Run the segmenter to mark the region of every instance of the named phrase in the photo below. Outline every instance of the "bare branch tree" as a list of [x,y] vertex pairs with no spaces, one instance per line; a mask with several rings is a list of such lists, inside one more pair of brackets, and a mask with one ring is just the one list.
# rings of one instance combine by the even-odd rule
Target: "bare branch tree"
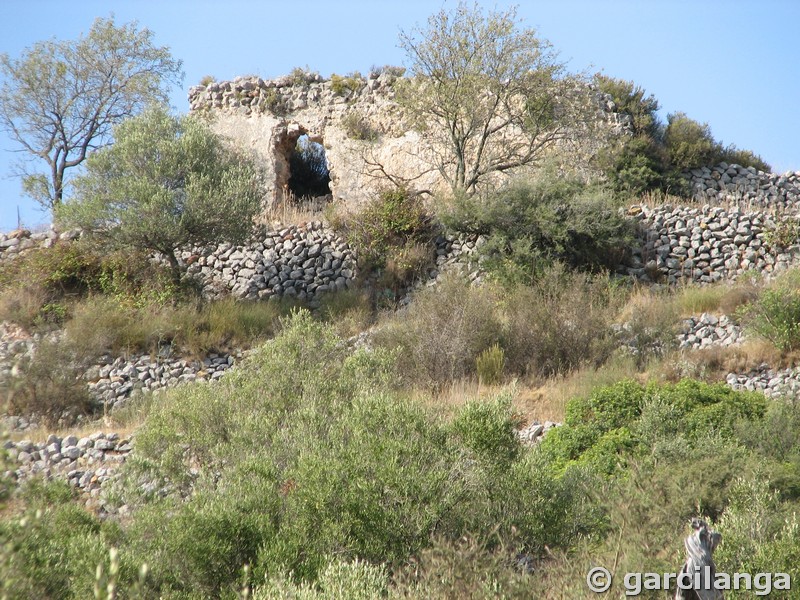
[[462,2],[452,13],[444,10],[430,17],[426,28],[401,33],[400,42],[410,61],[411,78],[397,82],[397,100],[432,147],[430,155],[434,167],[454,192],[472,194],[493,175],[536,163],[550,146],[575,134],[576,124],[585,112],[589,93],[577,93],[574,80],[564,74],[564,67],[548,42],[539,38],[534,30],[519,27],[515,9],[485,14],[477,5],[470,7]]
[[[67,170],[81,164],[91,152],[110,143],[112,127],[128,117],[142,111],[148,104],[167,101],[167,85],[182,82],[181,61],[173,59],[167,47],[158,47],[153,44],[153,33],[147,29],[139,29],[135,22],[116,27],[112,19],[96,19],[86,37],[67,41],[50,40],[36,43],[16,60],[0,53],[0,71],[4,79],[0,92],[0,126],[20,146],[19,152],[29,155],[17,165],[25,193],[38,201],[46,208],[53,208],[63,201]],[[38,171],[33,163],[40,164],[40,159],[47,164],[47,172]]]

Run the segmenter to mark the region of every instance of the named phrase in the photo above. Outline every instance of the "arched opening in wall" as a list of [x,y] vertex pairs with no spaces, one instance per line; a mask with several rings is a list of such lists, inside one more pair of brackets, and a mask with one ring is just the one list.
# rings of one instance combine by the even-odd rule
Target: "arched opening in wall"
[[330,173],[324,148],[321,142],[313,140],[306,134],[302,134],[297,139],[296,144],[289,157],[289,166],[290,174],[287,187],[295,199],[300,202],[323,201],[329,200],[331,195],[330,182]]

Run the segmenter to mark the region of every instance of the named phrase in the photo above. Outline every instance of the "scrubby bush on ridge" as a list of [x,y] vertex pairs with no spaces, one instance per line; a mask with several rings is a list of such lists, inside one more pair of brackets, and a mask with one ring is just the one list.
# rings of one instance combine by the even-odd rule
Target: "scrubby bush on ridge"
[[594,271],[617,267],[630,247],[633,237],[632,224],[619,213],[615,200],[599,188],[587,186],[580,181],[545,174],[538,178],[527,181],[516,181],[485,197],[474,196],[457,198],[439,215],[444,224],[454,231],[487,236],[487,242],[480,248],[484,268],[507,281],[530,283],[546,265],[559,261],[574,268]]

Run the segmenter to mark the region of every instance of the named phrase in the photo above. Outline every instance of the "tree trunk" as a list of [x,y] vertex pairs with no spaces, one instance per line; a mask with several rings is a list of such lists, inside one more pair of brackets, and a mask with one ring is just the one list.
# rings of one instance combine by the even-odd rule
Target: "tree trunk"
[[180,284],[182,273],[181,267],[174,250],[164,253],[169,263],[171,272],[172,280],[176,286]]
[[[712,555],[722,538],[721,534],[708,528],[707,522],[695,517],[692,521],[693,532],[685,540],[685,547],[687,554],[687,559],[683,566],[679,575],[679,585],[674,600],[723,600],[723,593],[714,587],[716,571]],[[687,583],[691,581],[691,585],[680,585],[682,575]]]

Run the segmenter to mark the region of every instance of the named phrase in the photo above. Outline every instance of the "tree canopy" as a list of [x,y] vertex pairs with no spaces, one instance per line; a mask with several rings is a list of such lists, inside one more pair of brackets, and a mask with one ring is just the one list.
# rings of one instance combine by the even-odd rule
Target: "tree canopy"
[[535,163],[549,146],[569,133],[568,125],[577,122],[569,107],[570,83],[564,72],[564,67],[548,42],[537,36],[534,29],[520,28],[515,9],[484,12],[479,6],[460,3],[453,12],[442,10],[429,18],[427,27],[401,33],[400,44],[409,58],[411,78],[399,85],[397,99],[412,118],[416,127],[432,142],[431,169],[437,170],[454,192],[472,193],[493,174]]
[[260,207],[261,189],[257,172],[251,161],[233,151],[200,120],[193,116],[173,117],[162,108],[155,107],[122,123],[114,129],[115,144],[91,154],[86,163],[86,173],[74,179],[75,195],[55,212],[62,225],[79,227],[116,247],[139,247],[162,253],[170,263],[177,280],[180,274],[177,250],[188,245],[222,242],[242,243],[252,231],[253,220]]
[[[52,40],[37,42],[16,59],[0,53],[0,73],[4,79],[0,91],[0,125],[19,146],[25,157],[18,165],[24,191],[48,209],[58,205],[64,198],[67,170],[81,164],[91,152],[110,143],[113,126],[143,110],[149,103],[166,101],[168,86],[182,82],[181,61],[173,58],[167,46],[155,46],[152,31],[138,27],[135,22],[117,26],[112,19],[98,18],[86,35],[74,40]],[[37,168],[42,160],[48,165],[45,172]]]

